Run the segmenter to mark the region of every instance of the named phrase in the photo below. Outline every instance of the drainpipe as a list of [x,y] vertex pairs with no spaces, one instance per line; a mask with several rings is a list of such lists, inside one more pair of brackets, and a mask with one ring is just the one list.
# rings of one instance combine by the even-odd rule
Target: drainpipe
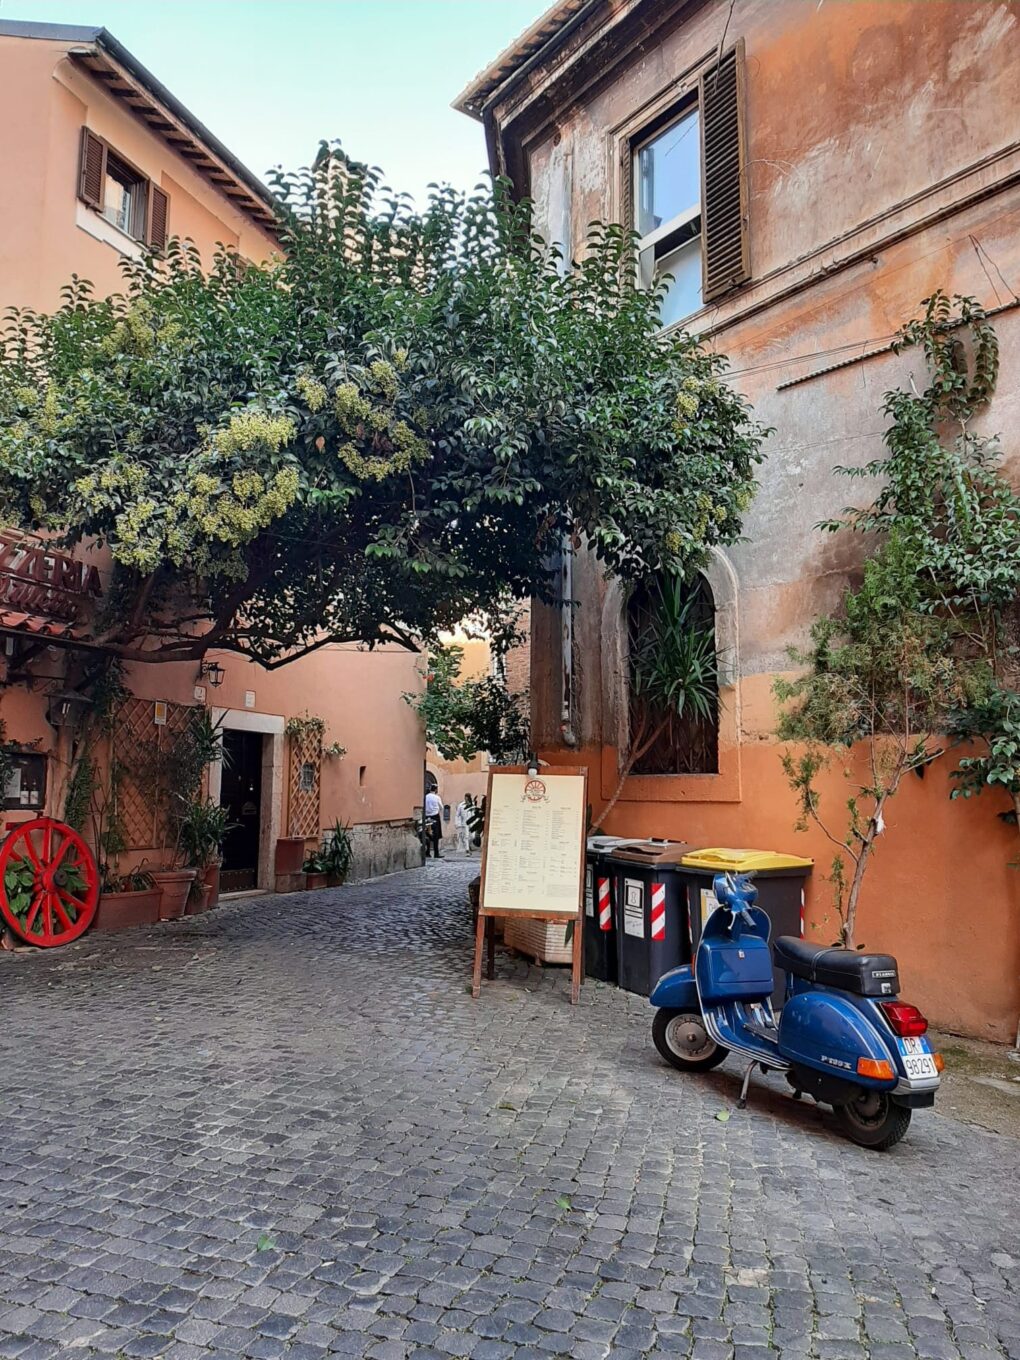
[[573,724],[573,548],[569,536],[565,535],[562,541],[560,559],[561,591],[561,735],[563,743],[570,748],[577,748],[577,738]]

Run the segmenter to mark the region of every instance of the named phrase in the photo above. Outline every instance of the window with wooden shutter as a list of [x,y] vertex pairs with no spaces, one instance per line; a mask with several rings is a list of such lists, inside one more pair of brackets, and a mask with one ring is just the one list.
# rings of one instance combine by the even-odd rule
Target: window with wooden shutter
[[98,209],[102,203],[106,169],[106,144],[87,128],[83,126],[81,138],[78,193],[80,198],[90,206]]
[[153,184],[150,188],[149,224],[149,243],[154,249],[162,251],[165,247],[168,237],[168,221],[169,199],[165,191]]
[[750,277],[747,224],[747,195],[745,155],[743,46],[742,42],[705,68],[699,83],[702,138],[703,297],[706,302],[720,297]]

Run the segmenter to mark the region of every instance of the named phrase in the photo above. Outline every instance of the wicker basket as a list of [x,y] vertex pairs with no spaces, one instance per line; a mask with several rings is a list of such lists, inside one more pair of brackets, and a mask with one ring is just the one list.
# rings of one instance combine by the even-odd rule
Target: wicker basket
[[506,918],[505,931],[505,945],[541,963],[570,964],[572,960],[572,941],[566,941],[567,923],[558,921],[546,921],[531,919],[516,919],[511,915]]

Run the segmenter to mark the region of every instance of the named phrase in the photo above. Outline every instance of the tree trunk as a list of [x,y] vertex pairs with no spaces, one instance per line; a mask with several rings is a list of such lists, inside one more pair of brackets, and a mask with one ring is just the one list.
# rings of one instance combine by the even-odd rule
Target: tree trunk
[[617,802],[622,792],[626,780],[635,764],[651,747],[664,731],[670,720],[668,713],[648,737],[638,743],[632,743],[619,778],[618,783],[611,797],[590,827],[590,832],[593,833],[599,830]]

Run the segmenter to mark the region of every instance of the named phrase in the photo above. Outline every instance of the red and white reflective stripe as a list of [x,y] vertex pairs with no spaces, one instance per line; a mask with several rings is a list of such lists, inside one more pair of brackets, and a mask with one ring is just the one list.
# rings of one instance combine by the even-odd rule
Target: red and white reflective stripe
[[666,930],[665,885],[660,883],[652,883],[651,888],[651,928],[650,932],[652,941],[665,941]]
[[805,894],[802,887],[800,895],[800,937],[804,939],[805,921]]
[[601,930],[609,932],[612,928],[610,897],[610,882],[608,878],[598,878],[598,910],[599,926]]

